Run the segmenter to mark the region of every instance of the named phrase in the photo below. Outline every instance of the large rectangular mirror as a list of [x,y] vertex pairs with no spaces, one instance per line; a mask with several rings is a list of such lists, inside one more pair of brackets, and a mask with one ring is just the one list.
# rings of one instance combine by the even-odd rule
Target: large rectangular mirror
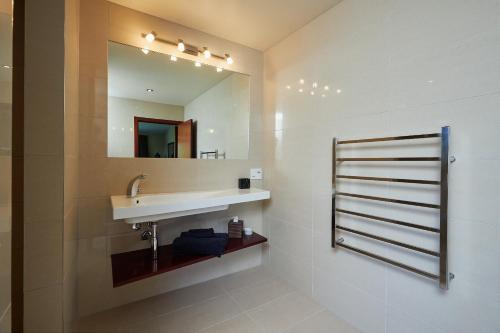
[[108,42],[108,157],[177,158],[229,159],[247,159],[249,147],[250,83],[250,76],[203,64],[199,67],[192,61],[113,42]]

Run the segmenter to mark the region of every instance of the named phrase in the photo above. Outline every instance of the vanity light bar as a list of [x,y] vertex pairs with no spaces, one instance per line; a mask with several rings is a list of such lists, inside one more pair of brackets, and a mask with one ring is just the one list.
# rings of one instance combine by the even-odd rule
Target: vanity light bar
[[188,44],[184,41],[180,39],[176,42],[161,38],[157,36],[154,31],[147,33],[142,33],[141,36],[146,39],[150,44],[154,41],[174,46],[181,52],[195,56],[203,55],[204,58],[208,59],[212,57],[224,61],[229,65],[232,65],[234,62],[233,58],[227,53],[222,56],[211,52],[207,47],[203,47],[203,49],[200,49],[196,46]]

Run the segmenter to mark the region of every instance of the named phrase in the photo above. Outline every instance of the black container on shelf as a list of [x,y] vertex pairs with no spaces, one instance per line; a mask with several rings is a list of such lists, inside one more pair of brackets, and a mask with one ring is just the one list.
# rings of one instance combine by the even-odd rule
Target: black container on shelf
[[239,178],[238,183],[239,190],[240,189],[249,189],[250,187],[250,179],[248,178]]

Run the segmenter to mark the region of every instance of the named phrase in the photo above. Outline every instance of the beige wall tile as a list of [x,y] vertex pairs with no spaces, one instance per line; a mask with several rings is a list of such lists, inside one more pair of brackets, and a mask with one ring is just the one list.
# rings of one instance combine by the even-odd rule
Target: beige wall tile
[[25,198],[25,220],[30,221],[45,219],[60,219],[63,212],[63,198],[64,160],[62,156],[37,155],[39,156],[25,156],[25,180],[24,184]]
[[[115,290],[111,286],[110,254],[149,246],[148,242],[141,241],[138,233],[132,231],[120,221],[112,222],[108,195],[122,195],[126,193],[127,185],[132,178],[141,173],[150,175],[142,186],[143,193],[155,193],[236,187],[238,177],[248,176],[250,167],[260,167],[261,153],[253,153],[251,161],[210,161],[107,158],[107,39],[139,47],[143,40],[139,35],[144,31],[154,30],[166,38],[173,34],[177,38],[181,35],[192,43],[209,44],[211,48],[225,50],[239,60],[234,70],[251,74],[252,126],[259,126],[262,94],[262,53],[242,46],[101,0],[81,2],[80,15],[80,61],[79,118],[78,122],[79,138],[79,229],[78,272],[80,314],[86,314],[164,292],[259,264],[261,259],[261,249],[253,249],[217,262],[213,267],[201,264],[188,268],[183,272],[162,275]],[[174,223],[184,223],[178,227],[172,227],[170,223],[160,225],[161,244],[170,242],[188,222],[191,227],[212,226],[223,227],[231,215],[238,215],[244,219],[257,231],[262,230],[261,205],[250,205],[250,207],[234,207],[222,214],[209,214],[178,220]]]
[[63,292],[60,285],[56,285],[50,287],[39,289],[25,293],[24,316],[24,332],[37,333],[62,332],[63,327],[62,312]]

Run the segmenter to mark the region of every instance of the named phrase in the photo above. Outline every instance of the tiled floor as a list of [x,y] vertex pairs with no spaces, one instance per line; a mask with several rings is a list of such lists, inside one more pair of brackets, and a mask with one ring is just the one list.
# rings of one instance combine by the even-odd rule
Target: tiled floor
[[84,318],[77,325],[77,333],[151,332],[186,333],[202,332],[207,333],[297,333],[301,332],[316,333],[346,333],[359,332],[348,324],[328,311],[309,297],[299,292],[284,281],[274,276],[261,266],[251,269],[133,303]]

